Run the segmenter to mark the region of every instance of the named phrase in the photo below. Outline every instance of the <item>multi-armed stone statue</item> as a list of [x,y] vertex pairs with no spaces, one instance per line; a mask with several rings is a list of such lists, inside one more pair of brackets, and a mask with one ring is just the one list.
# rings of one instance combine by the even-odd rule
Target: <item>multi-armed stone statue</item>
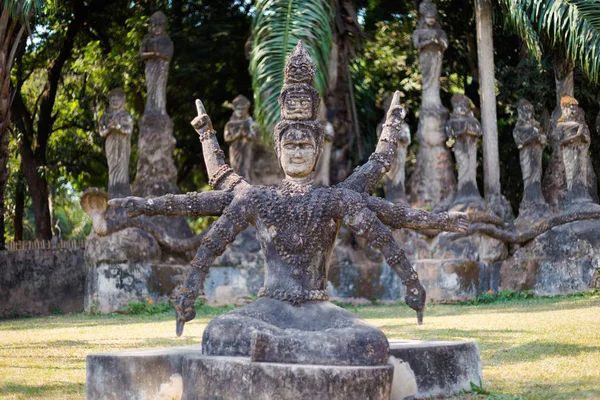
[[[396,150],[396,155],[388,172],[384,177],[384,191],[386,199],[394,203],[408,204],[406,197],[405,182],[405,168],[407,149],[411,142],[410,129],[407,123],[403,121],[401,126],[400,133],[398,140],[398,146]],[[392,97],[386,97],[384,104],[384,108],[387,114],[391,104]],[[385,123],[385,118],[377,127],[377,134],[380,138]],[[404,121],[405,116],[405,111],[401,116]]]
[[569,96],[563,96],[560,103],[562,114],[558,121],[556,129],[562,150],[564,168],[567,187],[567,192],[565,201],[568,206],[572,206],[581,203],[588,203],[593,204],[592,199],[589,193],[587,180],[589,175],[588,168],[588,164],[590,140],[590,131],[583,117],[582,110],[579,108],[577,100]]
[[122,89],[118,88],[111,91],[108,97],[109,103],[109,108],[101,117],[99,123],[99,132],[101,136],[105,138],[105,150],[108,163],[109,175],[108,191],[110,198],[118,198],[132,195],[129,183],[129,165],[131,145],[131,136],[133,129],[133,119],[130,113],[124,108],[125,102],[125,93]]
[[440,95],[440,79],[442,71],[443,55],[448,46],[448,39],[446,34],[442,29],[438,20],[439,16],[435,5],[429,0],[424,0],[419,6],[419,23],[413,34],[413,45],[419,52],[419,64],[421,71],[423,92],[420,110],[417,138],[419,146],[416,169],[408,183],[411,204],[422,206],[427,205],[431,206],[443,204],[452,198],[456,189],[456,182],[453,170],[452,158],[446,144],[445,126],[448,112],[441,102]]
[[[316,67],[300,42],[289,57],[285,69],[285,82],[280,98],[283,119],[276,126],[274,136],[277,155],[286,177],[279,187],[251,186],[225,163],[209,118],[199,100],[197,104],[198,115],[192,122],[200,137],[211,184],[216,191],[145,199],[133,197],[111,200],[110,204],[123,206],[130,216],[147,215],[221,215],[205,235],[177,300],[177,335],[182,334],[184,323],[195,317],[194,302],[213,261],[247,226],[254,225],[266,259],[264,286],[257,301],[216,318],[205,328],[202,344],[203,354],[225,356],[249,356],[255,361],[333,365],[384,365],[388,362],[389,346],[384,334],[348,312],[330,303],[326,289],[329,261],[342,220],[355,234],[366,238],[383,253],[391,267],[399,274],[407,288],[406,303],[417,311],[420,321],[425,303],[425,292],[400,246],[393,239],[391,229],[439,229],[464,232],[469,224],[463,213],[433,214],[394,204],[368,194],[388,170],[393,162],[402,127],[404,111],[399,103],[399,92],[394,97],[375,153],[344,182],[334,187],[314,187],[312,176],[323,145],[324,131],[317,119],[319,98],[313,86]],[[307,94],[306,101],[296,101]]]
[[547,141],[546,137],[539,122],[535,120],[534,113],[534,107],[529,101],[522,99],[519,103],[517,108],[518,114],[518,121],[513,132],[514,139],[520,152],[520,162],[524,185],[523,197],[519,209],[519,215],[515,223],[516,227],[521,227],[529,228],[533,222],[536,222],[550,216],[550,209],[543,195],[541,186],[542,170],[542,153]]
[[230,164],[234,171],[248,180],[250,180],[250,174],[252,159],[252,145],[256,138],[256,134],[253,126],[254,122],[249,114],[250,102],[244,95],[239,95],[232,101],[233,113],[230,119],[225,126],[224,131],[224,138],[226,142],[230,144],[229,151],[229,156]]
[[476,181],[477,157],[477,148],[478,140],[482,135],[482,129],[472,110],[470,99],[464,95],[460,94],[456,94],[452,98],[453,111],[447,124],[446,131],[448,138],[454,141],[453,148],[458,168],[458,188],[455,199],[453,201],[453,205],[458,207],[463,211],[470,209],[484,207],[484,201],[480,194]]

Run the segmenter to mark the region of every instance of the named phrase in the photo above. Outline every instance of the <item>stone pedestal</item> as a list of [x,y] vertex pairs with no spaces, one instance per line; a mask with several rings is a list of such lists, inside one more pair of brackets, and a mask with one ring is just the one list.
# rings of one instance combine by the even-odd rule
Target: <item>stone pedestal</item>
[[417,398],[428,398],[432,396],[447,396],[470,388],[470,382],[481,383],[481,366],[477,344],[470,342],[390,341],[390,351],[393,364],[375,367],[306,365],[251,362],[248,358],[205,356],[201,354],[201,346],[180,347],[111,353],[89,354],[86,361],[86,392],[88,400],[113,400],[126,398],[131,400],[194,399],[282,399],[318,399],[343,400],[386,399],[398,400],[413,395]]
[[[471,391],[471,381],[479,386],[483,382],[482,369],[478,347],[475,342],[435,341],[390,340],[390,355],[407,363],[414,374],[417,390],[413,397],[426,399],[439,396],[446,396],[463,391]],[[393,396],[391,400],[397,400]]]
[[500,281],[501,289],[508,289],[517,291],[532,290],[539,296],[561,295],[586,291],[600,287],[600,220],[581,220],[556,227],[541,235],[516,251],[513,256],[502,263]]
[[393,370],[392,365],[388,365],[372,367],[307,365],[251,362],[249,358],[192,355],[184,357],[183,366],[183,400],[203,400],[214,399],[243,400],[250,399],[263,400],[282,399],[357,400],[361,399],[386,400],[390,398]]
[[407,182],[408,197],[410,204],[414,207],[432,207],[448,203],[455,193],[456,189],[456,181],[452,157],[446,143],[445,127],[448,115],[447,109],[443,108],[421,109],[417,138],[419,145],[416,169]]

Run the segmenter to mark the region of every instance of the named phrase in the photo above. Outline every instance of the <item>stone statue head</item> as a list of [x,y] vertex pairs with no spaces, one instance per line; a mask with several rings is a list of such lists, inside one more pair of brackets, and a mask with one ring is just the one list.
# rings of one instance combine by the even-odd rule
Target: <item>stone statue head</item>
[[317,119],[320,102],[320,97],[318,92],[313,85],[316,69],[315,63],[301,41],[299,41],[297,45],[292,51],[289,56],[286,63],[284,85],[282,89],[278,100],[283,119],[300,121]]
[[559,121],[572,121],[577,119],[579,111],[578,101],[574,98],[570,96],[566,95],[561,98],[560,104],[562,112],[562,115]]
[[304,46],[302,41],[300,40],[288,57],[285,67],[285,84],[297,84],[302,83],[312,85],[313,83],[316,72],[316,66],[309,52]]
[[168,20],[166,15],[160,11],[157,11],[151,16],[149,21],[150,23],[150,32],[155,36],[161,36],[166,34],[166,28]]
[[233,110],[233,114],[234,118],[239,119],[243,119],[248,118],[249,114],[250,101],[246,97],[242,95],[238,95],[232,102]]
[[429,0],[423,0],[419,6],[419,23],[416,29],[441,29],[438,19],[439,15],[436,6]]
[[524,122],[531,121],[534,117],[534,108],[533,104],[528,101],[524,99],[521,99],[518,104],[517,107],[518,117],[520,122]]
[[298,178],[307,176],[316,169],[317,162],[322,150],[324,134],[323,126],[317,121],[288,121],[282,120],[275,128],[275,146],[280,165],[287,176]]
[[472,111],[470,99],[466,96],[462,94],[456,94],[452,97],[451,101],[453,109],[452,113],[452,117],[455,118],[465,117],[470,116],[468,117],[473,117],[473,113]]
[[109,106],[112,111],[118,111],[123,109],[125,103],[126,95],[123,89],[119,88],[115,88],[109,93],[108,98]]

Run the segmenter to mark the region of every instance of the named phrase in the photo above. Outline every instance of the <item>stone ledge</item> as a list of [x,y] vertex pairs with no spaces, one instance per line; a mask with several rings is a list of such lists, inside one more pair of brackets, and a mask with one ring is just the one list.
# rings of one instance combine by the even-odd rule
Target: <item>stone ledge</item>
[[[225,399],[248,398],[292,399],[287,390],[295,386],[295,381],[303,382],[299,390],[317,390],[307,394],[302,394],[299,398],[332,399],[349,400],[353,399],[378,398],[380,392],[365,397],[365,388],[354,383],[361,381],[368,375],[383,385],[388,394],[392,376],[391,366],[373,367],[350,367],[260,363],[250,363],[249,359],[241,357],[202,357],[200,345],[192,346],[93,354],[87,355],[87,366],[86,393],[89,400],[113,400],[120,399],[145,400],[181,398],[185,390],[199,390],[203,387],[211,387],[219,382],[217,371],[223,372],[221,380],[223,385],[235,379],[244,383],[226,390],[242,390],[236,395],[224,391],[221,396]],[[479,383],[482,375],[478,348],[476,342],[424,341],[411,341],[391,340],[390,345],[391,355],[409,365],[415,376],[417,389],[416,398],[450,395],[457,392],[470,389],[470,382]],[[265,382],[262,393],[271,393],[270,397],[256,397],[256,391],[244,398],[250,389],[249,382],[260,377]],[[324,388],[322,378],[326,381],[327,394],[314,388]],[[273,374],[280,372],[286,379],[273,379]],[[201,399],[197,393],[183,398],[192,399]],[[386,382],[386,373],[390,378]]]
[[470,382],[480,384],[483,380],[478,345],[474,342],[438,341],[390,340],[390,355],[409,364],[415,375],[417,386],[417,392],[414,398],[426,398],[450,395],[464,390],[469,391],[471,387]]
[[244,400],[248,399],[259,400],[309,399],[322,400],[386,400],[390,398],[393,370],[393,366],[389,365],[370,367],[352,366],[309,365],[253,362],[244,357],[185,356],[183,363],[183,379],[184,385],[183,400],[206,400],[213,399]]

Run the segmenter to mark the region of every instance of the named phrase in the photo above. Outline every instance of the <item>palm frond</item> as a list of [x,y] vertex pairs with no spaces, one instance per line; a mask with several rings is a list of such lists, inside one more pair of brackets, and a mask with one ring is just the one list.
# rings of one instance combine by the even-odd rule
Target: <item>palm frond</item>
[[26,20],[31,13],[41,9],[46,2],[42,0],[2,0],[2,6],[3,10],[7,10],[12,18],[18,18],[22,20]]
[[[561,46],[567,58],[577,63],[593,82],[597,82],[600,74],[600,2],[596,0],[500,0],[508,20],[526,42],[533,55],[537,54],[533,47],[535,42],[539,43],[539,36],[544,33],[548,38],[552,46]],[[537,37],[533,35],[530,28],[534,29]]]
[[512,30],[522,38],[531,54],[538,62],[541,60],[542,52],[542,48],[539,36],[526,8],[523,4],[523,0],[500,0],[500,4],[504,12],[504,17],[505,27]]
[[332,37],[331,25],[334,14],[329,2],[324,0],[307,0],[303,1],[285,0],[258,0],[252,28],[253,42],[249,67],[252,78],[252,83],[254,94],[255,116],[264,138],[268,138],[274,126],[280,118],[280,112],[277,100],[280,90],[283,85],[285,63],[288,55],[299,40],[302,40],[317,65],[316,86],[322,95],[328,84],[328,71]]

